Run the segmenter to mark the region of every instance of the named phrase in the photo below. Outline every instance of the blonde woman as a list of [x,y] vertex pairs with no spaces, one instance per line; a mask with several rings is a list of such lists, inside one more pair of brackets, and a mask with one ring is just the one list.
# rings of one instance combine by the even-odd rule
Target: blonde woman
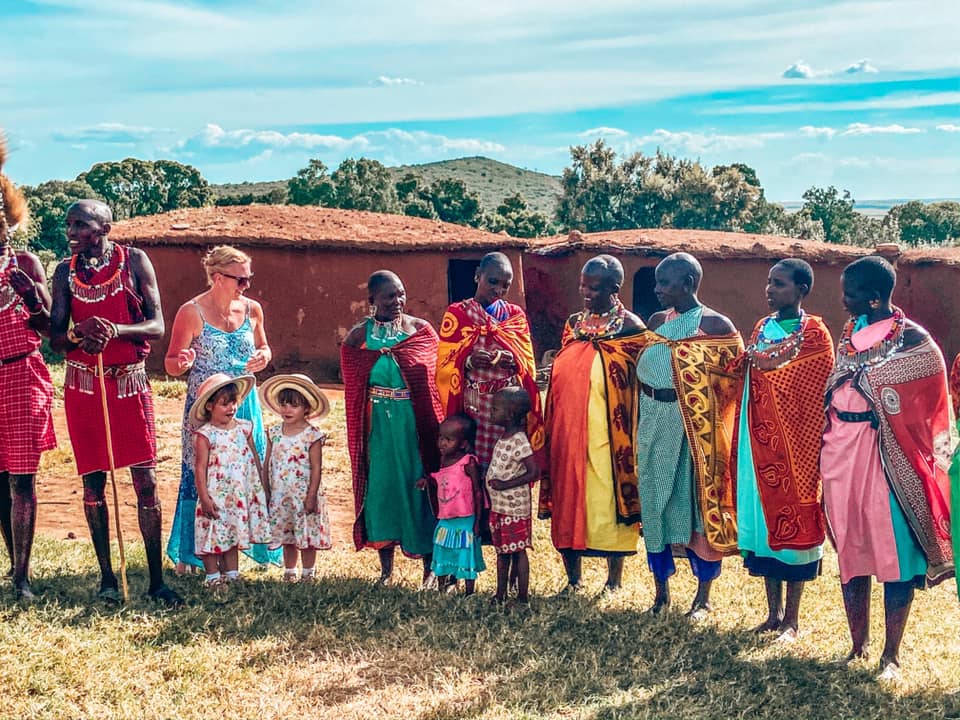
[[[165,371],[172,376],[187,375],[188,390],[182,434],[182,455],[181,480],[176,511],[166,552],[181,574],[204,566],[195,553],[194,521],[197,499],[194,472],[194,428],[188,420],[188,412],[203,381],[216,373],[225,373],[232,377],[264,370],[272,357],[265,330],[263,311],[259,303],[243,295],[252,283],[251,258],[241,250],[225,245],[212,248],[204,257],[202,263],[207,279],[208,289],[182,305],[175,316],[165,360]],[[253,422],[253,435],[258,453],[263,457],[266,443],[259,400],[256,392],[251,392],[238,407],[236,417]],[[257,562],[276,561],[280,552],[269,553],[265,545],[254,545],[248,554]]]

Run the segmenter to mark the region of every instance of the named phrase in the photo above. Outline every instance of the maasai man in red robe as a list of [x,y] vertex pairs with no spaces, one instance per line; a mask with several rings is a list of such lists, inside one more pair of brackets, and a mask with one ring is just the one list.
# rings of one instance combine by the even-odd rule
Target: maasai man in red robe
[[[56,446],[51,413],[53,389],[49,373],[40,352],[40,332],[46,332],[49,325],[50,300],[43,267],[36,255],[10,247],[10,239],[15,228],[27,219],[27,201],[7,177],[0,172],[0,334],[0,440],[0,525],[11,563],[10,573],[17,598],[28,600],[33,597],[28,580],[29,562],[34,535],[36,512],[35,478],[41,453]],[[6,143],[0,135],[0,170],[6,158]]]
[[156,491],[156,444],[152,395],[144,363],[150,349],[149,341],[163,337],[164,325],[155,271],[144,251],[115,244],[108,239],[113,216],[108,206],[99,201],[85,200],[70,205],[66,220],[66,233],[73,256],[59,264],[54,274],[50,340],[54,348],[67,354],[64,399],[67,423],[78,471],[83,478],[85,514],[102,574],[98,597],[109,602],[122,602],[110,557],[108,510],[104,491],[109,464],[105,425],[96,355],[102,355],[115,468],[130,467],[138,504],[138,521],[144,541],[150,576],[148,597],[168,605],[182,605],[182,599],[163,582],[161,547],[161,510]]

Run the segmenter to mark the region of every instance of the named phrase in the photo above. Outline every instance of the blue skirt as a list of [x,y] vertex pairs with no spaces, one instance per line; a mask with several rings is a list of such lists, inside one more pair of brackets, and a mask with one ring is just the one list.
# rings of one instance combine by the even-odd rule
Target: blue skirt
[[439,519],[435,533],[431,570],[437,577],[451,575],[458,579],[473,580],[477,578],[478,573],[486,569],[483,558],[480,540],[474,533],[475,516]]

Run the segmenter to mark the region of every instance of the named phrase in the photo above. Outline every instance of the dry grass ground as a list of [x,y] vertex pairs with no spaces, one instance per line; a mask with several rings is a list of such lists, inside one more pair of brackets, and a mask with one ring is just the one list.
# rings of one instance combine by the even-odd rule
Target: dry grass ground
[[[903,646],[904,676],[898,685],[877,684],[872,662],[841,670],[831,664],[848,650],[834,555],[827,555],[824,576],[809,587],[802,610],[801,639],[791,646],[777,646],[748,632],[764,615],[762,586],[743,572],[737,559],[728,559],[714,594],[716,613],[707,621],[691,625],[679,612],[657,619],[642,614],[652,601],[652,582],[640,556],[628,560],[622,592],[597,598],[603,579],[599,561],[585,562],[586,593],[570,600],[550,597],[563,585],[563,574],[545,523],[537,523],[532,568],[534,601],[529,611],[505,614],[488,606],[495,573],[483,573],[478,596],[466,598],[416,592],[420,563],[398,559],[399,585],[385,588],[372,584],[377,572],[374,552],[354,553],[349,546],[348,524],[350,495],[341,401],[324,423],[334,437],[325,451],[325,481],[330,502],[338,511],[335,548],[319,557],[320,581],[314,585],[283,585],[276,568],[263,573],[248,567],[244,584],[223,597],[205,595],[196,576],[171,580],[191,604],[180,611],[162,611],[138,597],[146,583],[142,545],[129,541],[131,604],[116,610],[92,601],[98,575],[90,543],[40,537],[33,568],[39,600],[30,607],[19,607],[6,592],[0,596],[0,718],[416,718],[799,718],[939,718],[960,709],[956,693],[960,680],[960,606],[950,584],[919,594]],[[695,588],[688,569],[682,565],[674,585],[678,604],[688,602]],[[878,655],[882,631],[879,592],[874,595],[873,648]]]

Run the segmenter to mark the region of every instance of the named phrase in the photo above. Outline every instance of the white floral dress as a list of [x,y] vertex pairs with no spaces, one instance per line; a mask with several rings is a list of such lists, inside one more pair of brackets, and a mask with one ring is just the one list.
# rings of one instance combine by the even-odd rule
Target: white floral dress
[[219,518],[215,519],[203,516],[201,504],[197,503],[195,522],[196,555],[221,554],[235,547],[243,551],[253,544],[267,543],[271,538],[266,498],[248,438],[252,430],[251,421],[237,419],[233,428],[222,429],[208,423],[196,430],[210,442],[207,468],[207,492],[219,510]]
[[269,548],[274,549],[284,545],[294,545],[299,549],[325,550],[331,547],[330,527],[324,491],[321,483],[318,492],[316,513],[309,514],[305,513],[305,502],[310,482],[311,469],[309,451],[314,442],[325,443],[326,435],[311,424],[295,436],[284,436],[281,424],[268,429],[270,445],[269,467],[271,496],[269,510],[272,535]]

